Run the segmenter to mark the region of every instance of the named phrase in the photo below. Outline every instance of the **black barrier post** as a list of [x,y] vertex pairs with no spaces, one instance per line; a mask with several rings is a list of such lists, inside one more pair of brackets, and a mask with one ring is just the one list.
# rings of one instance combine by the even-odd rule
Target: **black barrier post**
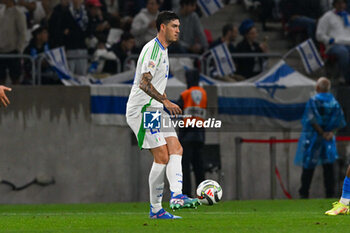
[[276,140],[276,137],[270,137],[271,142],[270,143],[270,187],[271,199],[275,199],[276,195],[276,179],[275,175],[276,161],[276,144],[271,141]]
[[236,156],[236,198],[237,200],[241,200],[242,198],[242,190],[241,165],[241,151],[242,139],[241,137],[237,137],[235,138]]

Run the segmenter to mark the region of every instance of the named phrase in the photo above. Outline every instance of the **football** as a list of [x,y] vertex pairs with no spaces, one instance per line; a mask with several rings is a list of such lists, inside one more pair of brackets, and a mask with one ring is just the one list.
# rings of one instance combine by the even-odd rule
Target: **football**
[[202,182],[201,182],[197,188],[197,189],[196,193],[198,198],[202,204],[211,205],[213,205],[220,201],[222,197],[222,194],[223,192],[221,187],[216,181],[212,180],[206,180]]

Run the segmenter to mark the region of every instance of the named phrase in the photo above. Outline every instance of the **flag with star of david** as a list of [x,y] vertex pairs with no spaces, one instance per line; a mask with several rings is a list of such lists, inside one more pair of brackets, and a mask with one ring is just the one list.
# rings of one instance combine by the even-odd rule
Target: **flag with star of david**
[[324,66],[324,64],[312,40],[313,39],[308,39],[296,47],[297,51],[298,51],[303,63],[305,69],[308,74],[309,74],[315,71]]

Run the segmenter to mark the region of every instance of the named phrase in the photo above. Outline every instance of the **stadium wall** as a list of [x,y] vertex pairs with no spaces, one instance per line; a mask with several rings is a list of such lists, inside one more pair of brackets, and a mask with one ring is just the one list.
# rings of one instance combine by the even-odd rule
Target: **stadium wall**
[[[9,96],[11,104],[8,108],[0,110],[0,179],[9,181],[18,186],[28,183],[37,177],[54,177],[56,184],[44,187],[33,185],[21,191],[14,191],[8,186],[0,183],[0,203],[75,203],[148,201],[148,175],[152,162],[152,157],[148,151],[139,151],[135,143],[134,137],[129,127],[101,126],[92,123],[90,117],[90,92],[89,87],[40,86],[42,87],[14,87]],[[270,199],[270,173],[269,146],[264,144],[254,145],[245,143],[242,147],[242,182],[243,186],[242,195],[243,199]],[[207,133],[207,144],[219,144],[221,148],[221,160],[223,177],[221,182],[226,200],[236,199],[235,146],[234,139],[238,136],[248,138],[268,138],[273,135],[278,138],[297,137],[299,133],[281,132],[257,132],[250,126],[243,130],[241,125],[239,132]],[[284,183],[294,197],[297,197],[301,169],[293,165],[293,159],[296,148],[296,144],[277,145],[277,165],[280,171]],[[324,197],[322,172],[317,168],[312,185],[311,197]],[[215,105],[216,92],[214,88],[209,88],[210,105]],[[277,198],[285,198],[281,188],[277,185]],[[218,174],[207,174],[208,178],[218,179]],[[166,191],[165,200],[170,196]],[[341,184],[337,182],[338,191]]]

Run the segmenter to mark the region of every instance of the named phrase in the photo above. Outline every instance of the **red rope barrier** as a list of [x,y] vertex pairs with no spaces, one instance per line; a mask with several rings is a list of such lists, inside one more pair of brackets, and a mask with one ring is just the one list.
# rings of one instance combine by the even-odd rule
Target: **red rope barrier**
[[[298,139],[242,139],[241,142],[244,143],[266,143],[270,144],[285,143],[296,143],[300,140]],[[292,197],[290,193],[288,192],[283,183],[281,176],[277,167],[276,165],[275,169],[275,173],[276,177],[279,182],[280,186],[281,187],[284,194],[288,199],[292,199]],[[350,136],[337,136],[336,139],[338,142],[341,141],[350,141]]]
[[288,199],[292,199],[292,197],[290,193],[288,192],[283,183],[278,169],[276,165],[275,169],[275,173],[277,178],[279,182],[283,192]]
[[[298,139],[242,139],[242,142],[247,143],[267,143],[271,144],[280,143],[296,143],[300,140]],[[338,141],[350,141],[350,137],[348,136],[337,136],[336,139]]]

